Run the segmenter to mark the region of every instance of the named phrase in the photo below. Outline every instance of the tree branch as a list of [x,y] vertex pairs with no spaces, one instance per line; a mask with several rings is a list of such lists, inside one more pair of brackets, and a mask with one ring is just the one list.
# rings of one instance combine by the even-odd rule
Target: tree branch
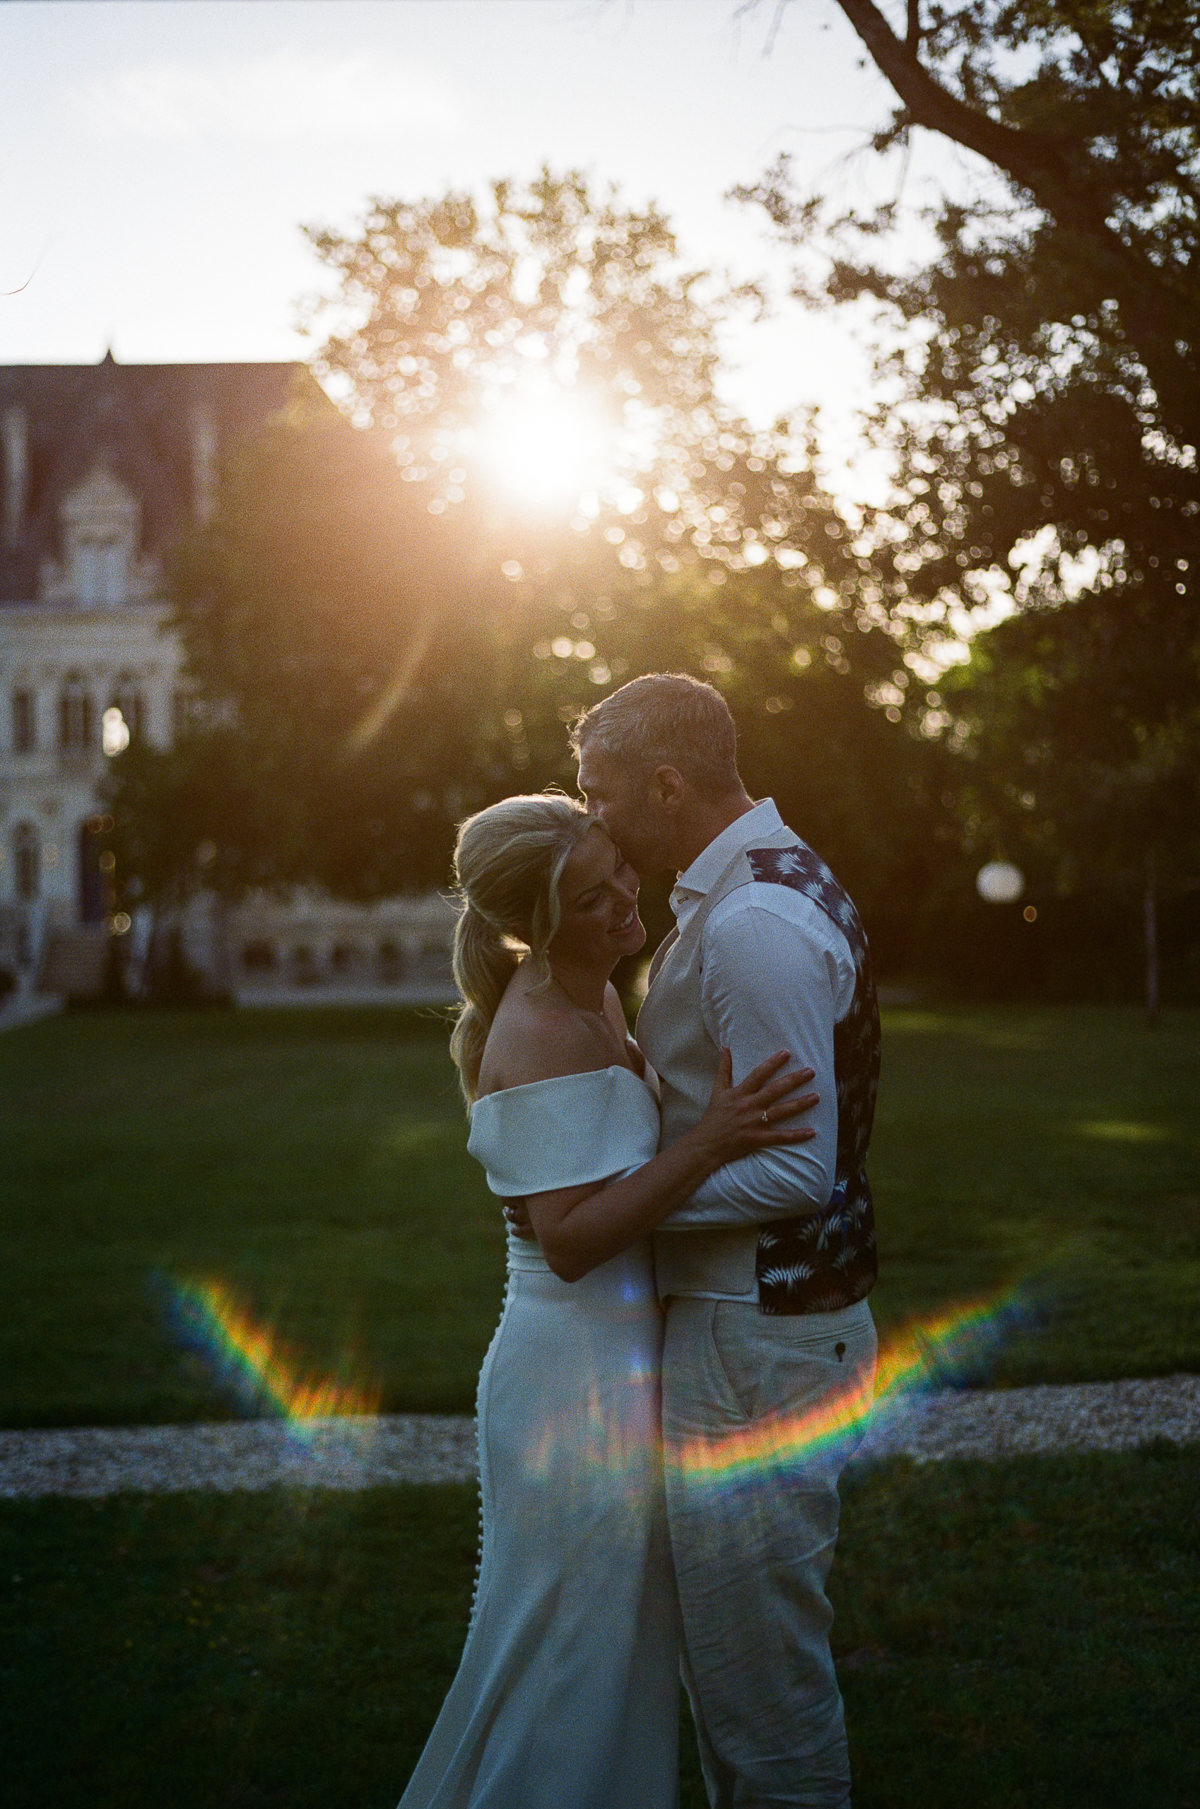
[[[945,89],[919,61],[918,45],[913,43],[912,26],[917,4],[909,6],[909,40],[901,41],[872,0],[836,0],[875,63],[918,124],[946,135],[1000,168],[1057,214],[1049,193],[1061,202],[1065,184],[1075,185],[1078,178],[1061,149],[1051,138],[1005,125],[972,108]],[[1082,197],[1076,192],[1074,197],[1076,209]],[[1101,207],[1098,217],[1107,224]]]
[[1116,192],[1112,175],[1084,150],[1070,149],[1047,134],[1012,127],[975,109],[945,89],[919,60],[919,43],[913,43],[913,23],[920,0],[908,0],[908,40],[900,40],[873,0],[836,0],[843,13],[916,124],[942,134],[984,158],[1026,191],[1064,231],[1092,245],[1157,393],[1164,420],[1187,441],[1193,436],[1200,397],[1200,378],[1190,351],[1195,335],[1194,303],[1154,261],[1124,241],[1109,219]]

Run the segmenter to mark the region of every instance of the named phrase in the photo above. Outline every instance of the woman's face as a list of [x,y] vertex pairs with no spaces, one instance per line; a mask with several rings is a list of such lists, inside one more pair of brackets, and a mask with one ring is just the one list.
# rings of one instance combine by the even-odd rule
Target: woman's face
[[646,932],[637,914],[638,876],[601,827],[597,824],[576,846],[566,864],[559,884],[560,924],[550,945],[550,956],[610,971],[621,957],[637,952],[646,942]]

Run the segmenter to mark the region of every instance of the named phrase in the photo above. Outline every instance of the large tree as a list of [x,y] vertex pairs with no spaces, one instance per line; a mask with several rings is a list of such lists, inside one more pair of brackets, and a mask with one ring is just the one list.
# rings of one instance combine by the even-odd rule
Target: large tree
[[[899,654],[871,602],[853,532],[819,484],[809,446],[786,426],[754,432],[717,398],[717,322],[740,299],[716,278],[685,268],[663,216],[593,192],[581,177],[542,175],[529,185],[496,184],[486,197],[373,202],[357,231],[312,234],[335,283],[323,316],[334,326],[319,363],[353,418],[279,424],[229,470],[214,521],[182,550],[174,581],[180,624],[206,711],[178,753],[163,763],[127,756],[129,822],[152,822],[152,784],[181,788],[171,820],[188,822],[180,847],[144,838],[139,863],[159,889],[205,845],[205,876],[227,886],[307,878],[359,892],[443,882],[454,816],[513,789],[572,779],[563,720],[629,675],[672,665],[712,676],[736,704],[751,772],[899,927],[902,900],[921,880],[910,850],[937,842],[937,749],[909,740],[887,715]],[[914,810],[929,833],[905,837]]]
[[[873,305],[878,313],[879,375],[888,401],[869,421],[870,436],[892,459],[896,496],[864,524],[890,620],[906,626],[912,666],[932,685],[935,723],[952,689],[961,747],[972,756],[972,811],[983,801],[995,839],[1028,839],[1036,826],[1059,885],[1112,872],[1194,876],[1200,864],[1200,746],[1199,479],[1200,397],[1200,9],[1194,1],[973,0],[961,5],[836,0],[900,102],[873,142],[871,155],[900,154],[922,132],[951,140],[973,154],[974,183],[959,169],[956,190],[922,211],[928,253],[906,253],[902,202],[833,216],[821,197],[801,194],[783,165],[751,191],[797,248],[811,295],[814,246],[828,251],[825,299]],[[976,634],[967,671],[938,686],[919,657],[964,634]],[[1007,607],[1029,619],[979,635]],[[931,709],[925,685],[909,685],[910,708]]]
[[[1085,283],[1079,302],[1110,305],[1109,336],[1126,344],[1150,381],[1157,420],[1179,443],[1195,445],[1200,406],[1196,257],[1200,210],[1197,130],[1200,125],[1200,6],[1191,0],[976,0],[953,6],[930,0],[905,0],[896,30],[875,0],[836,0],[871,57],[895,91],[901,106],[877,142],[884,147],[919,127],[940,134],[987,162],[1038,217],[1016,241],[1061,265],[1072,283]],[[966,223],[947,210],[942,219],[961,241]]]
[[[719,328],[733,310],[757,308],[757,293],[685,265],[668,222],[655,206],[635,210],[578,174],[543,171],[530,183],[497,182],[481,200],[462,193],[415,202],[375,200],[353,233],[313,230],[313,244],[337,285],[317,317],[334,322],[318,366],[351,396],[357,415],[391,437],[408,478],[454,509],[506,575],[512,602],[493,624],[506,649],[498,712],[518,771],[570,780],[560,722],[607,687],[639,671],[676,664],[712,677],[736,702],[750,764],[883,908],[912,896],[912,815],[945,818],[932,750],[896,731],[890,695],[905,672],[854,529],[821,484],[812,427],[799,417],[756,432],[719,398]],[[485,457],[523,417],[554,435],[557,402],[593,424],[592,468],[556,517],[521,495],[503,502]],[[937,860],[944,825],[940,822],[928,859]]]
[[310,228],[310,239],[334,286],[313,304],[313,321],[328,333],[315,362],[355,415],[390,440],[405,476],[437,512],[467,509],[473,534],[514,582],[584,565],[646,584],[698,567],[715,579],[766,565],[798,574],[800,587],[834,602],[854,557],[840,514],[818,479],[807,423],[783,418],[771,428],[755,431],[719,397],[719,329],[733,313],[759,307],[758,292],[684,263],[666,217],[655,207],[633,208],[579,174],[544,171],[528,183],[495,182],[481,199],[464,193],[411,201],[375,199],[353,232]]

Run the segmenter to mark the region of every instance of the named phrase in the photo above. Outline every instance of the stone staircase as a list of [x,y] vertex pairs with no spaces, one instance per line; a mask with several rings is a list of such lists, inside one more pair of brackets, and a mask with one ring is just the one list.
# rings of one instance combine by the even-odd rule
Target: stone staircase
[[110,935],[104,924],[87,924],[49,930],[36,988],[40,994],[65,998],[90,999],[99,997],[103,990]]

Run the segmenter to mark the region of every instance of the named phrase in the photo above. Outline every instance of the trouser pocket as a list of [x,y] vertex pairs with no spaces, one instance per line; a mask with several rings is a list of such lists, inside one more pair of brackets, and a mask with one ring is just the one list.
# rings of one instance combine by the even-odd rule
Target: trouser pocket
[[775,1316],[762,1315],[753,1303],[714,1302],[710,1330],[714,1362],[744,1417],[754,1420],[802,1409],[830,1394],[861,1393],[873,1380],[876,1349],[875,1326],[865,1302],[832,1314]]

